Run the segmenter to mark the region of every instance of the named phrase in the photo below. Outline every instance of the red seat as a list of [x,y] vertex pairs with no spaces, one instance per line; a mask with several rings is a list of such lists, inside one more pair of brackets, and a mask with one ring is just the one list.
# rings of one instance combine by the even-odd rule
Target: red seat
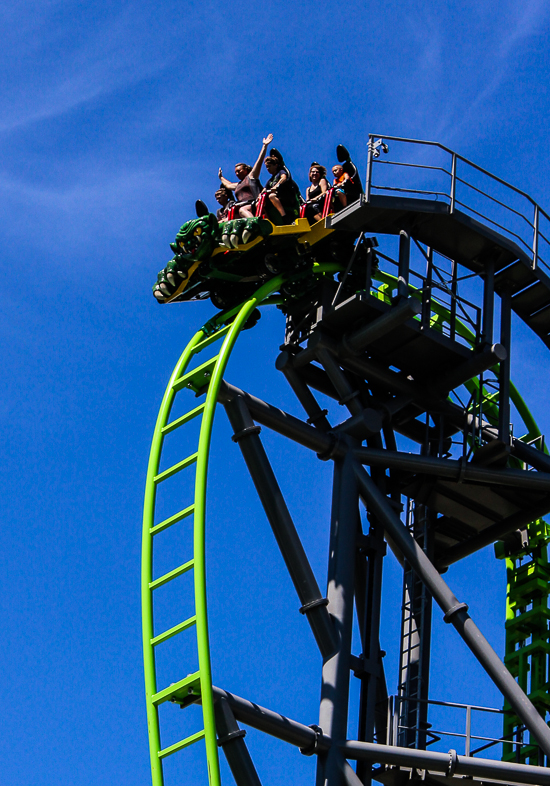
[[266,215],[264,215],[265,210],[266,192],[261,193],[256,202],[255,217],[266,218]]

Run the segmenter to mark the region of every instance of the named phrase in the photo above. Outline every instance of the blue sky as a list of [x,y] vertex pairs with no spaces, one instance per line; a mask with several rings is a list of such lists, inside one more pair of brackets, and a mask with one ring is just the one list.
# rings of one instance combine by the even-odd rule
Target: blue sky
[[[5,281],[1,320],[3,343],[2,451],[1,612],[3,632],[1,645],[3,732],[0,742],[3,778],[9,784],[148,784],[149,770],[141,658],[139,576],[142,495],[151,434],[165,383],[190,334],[212,314],[208,303],[160,307],[150,293],[156,273],[170,258],[168,245],[200,196],[212,206],[219,165],[229,172],[236,161],[255,159],[264,135],[271,131],[303,189],[310,160],[331,163],[336,142],[347,143],[363,171],[368,131],[440,141],[526,191],[547,208],[550,8],[543,0],[487,2],[349,2],[343,8],[323,2],[232,3],[52,2],[6,2],[1,7],[2,49],[0,196],[4,218],[0,230]],[[319,678],[315,650],[275,547],[221,413],[213,449],[212,494],[209,505],[212,634],[216,682],[314,724]],[[265,441],[322,585],[326,561],[326,534],[315,531],[316,516],[326,517],[329,472],[300,451],[292,453],[264,429]],[[299,412],[272,366],[284,333],[280,313],[271,310],[244,339],[230,365],[230,381]],[[449,571],[447,578],[499,651],[503,650],[504,572],[488,550]],[[451,657],[465,700],[495,703],[499,699],[467,658],[460,643],[438,622],[439,637],[434,656],[434,696],[456,698],[441,665]],[[515,375],[544,431],[548,431],[547,353],[540,341],[518,328],[522,344],[513,361]],[[283,786],[289,767],[296,767],[295,783],[311,782],[312,761],[250,735],[251,747],[265,786]],[[388,559],[387,598],[400,602],[400,577]],[[294,468],[309,482],[313,504],[296,489]],[[296,667],[309,653],[315,666],[297,680]],[[393,611],[385,622],[389,650],[398,618]],[[388,683],[395,690],[395,663],[388,654]],[[253,657],[242,661],[243,639]]]

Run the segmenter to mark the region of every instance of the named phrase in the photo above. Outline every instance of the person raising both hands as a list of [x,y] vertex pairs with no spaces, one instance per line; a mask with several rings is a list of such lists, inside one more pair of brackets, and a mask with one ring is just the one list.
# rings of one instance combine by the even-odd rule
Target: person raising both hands
[[254,216],[254,208],[253,204],[262,191],[262,187],[259,177],[261,170],[262,164],[266,155],[267,149],[273,139],[273,134],[268,134],[263,140],[262,148],[256,163],[252,166],[242,162],[235,165],[235,172],[238,182],[231,182],[224,177],[220,167],[218,175],[223,186],[227,189],[234,192],[238,217],[245,218],[249,218]]

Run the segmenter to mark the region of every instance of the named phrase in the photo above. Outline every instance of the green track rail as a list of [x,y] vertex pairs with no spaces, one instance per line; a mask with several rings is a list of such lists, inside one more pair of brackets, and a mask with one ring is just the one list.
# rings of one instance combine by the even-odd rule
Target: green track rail
[[[274,295],[286,278],[279,275],[265,284],[249,300],[230,312],[220,314],[195,333],[182,354],[171,376],[162,401],[153,436],[147,473],[143,523],[142,568],[142,603],[144,664],[152,781],[153,786],[163,786],[163,759],[204,739],[210,786],[221,786],[214,713],[208,627],[206,580],[206,495],[208,463],[212,431],[219,390],[227,364],[238,337],[256,307],[279,301]],[[171,685],[158,689],[155,662],[155,648],[175,636],[194,629],[196,633],[199,669]],[[165,631],[154,633],[153,599],[155,589],[193,570],[195,609],[185,620]],[[193,541],[184,563],[160,577],[153,578],[153,546],[156,535],[193,516]],[[158,707],[167,700],[183,706],[201,701],[203,727],[176,743],[162,749]],[[183,508],[163,521],[155,523],[157,489],[160,483],[191,465],[196,465],[193,485]],[[159,473],[165,436],[197,418],[201,418],[197,450]],[[515,386],[511,385],[510,396],[528,432],[521,438],[531,442],[541,435],[536,423]],[[388,302],[398,281],[394,276],[379,271],[373,275],[381,286],[372,293]],[[171,409],[178,394],[189,396],[190,391],[195,394],[194,405],[182,416],[170,422]],[[507,613],[509,620],[514,602],[510,591],[517,583],[514,577],[520,567],[515,561],[507,559],[508,579]],[[498,397],[483,389],[484,412],[489,421],[498,416]],[[202,351],[218,341],[222,343],[218,354],[197,367],[193,361]],[[433,328],[450,321],[450,313],[446,306],[435,304]],[[456,332],[472,344],[475,336],[462,322],[456,320]],[[314,266],[316,274],[332,274],[342,270],[337,264]],[[515,627],[507,623],[507,653],[516,645],[509,640],[508,628]],[[548,585],[545,598],[538,601],[541,608],[548,608]],[[540,558],[547,571],[546,542]],[[470,394],[475,393],[476,380],[467,385]],[[507,718],[504,731],[509,731],[514,720]],[[417,291],[410,287],[412,296]],[[196,399],[204,397],[201,404]]]
[[[164,786],[162,759],[204,739],[210,786],[221,786],[214,716],[207,610],[205,531],[207,471],[212,430],[219,389],[229,359],[239,335],[256,307],[277,301],[272,295],[286,281],[282,275],[270,280],[242,305],[211,320],[193,336],[180,358],[171,376],[162,401],[153,436],[147,473],[144,507],[142,551],[142,607],[144,666],[151,765],[153,786]],[[199,669],[171,685],[158,690],[155,661],[155,648],[169,639],[192,629],[196,631]],[[153,599],[155,589],[192,570],[194,574],[195,609],[187,618],[170,629],[157,633],[154,628]],[[182,565],[157,578],[153,578],[153,546],[156,535],[189,517],[193,516],[193,543]],[[170,701],[183,706],[199,699],[202,707],[203,728],[170,746],[162,748],[158,709],[161,702]],[[158,487],[160,483],[195,463],[194,488],[189,488],[189,498],[182,509],[163,521],[155,523],[155,507]],[[167,435],[199,417],[201,421],[197,450],[164,471],[159,472],[164,441]],[[189,395],[190,391],[205,399],[172,422],[169,418],[177,394]],[[194,366],[193,362],[197,355],[217,341],[222,341],[219,353],[202,365]],[[314,272],[320,275],[340,271],[339,265],[314,265]],[[232,317],[230,325],[223,324]]]

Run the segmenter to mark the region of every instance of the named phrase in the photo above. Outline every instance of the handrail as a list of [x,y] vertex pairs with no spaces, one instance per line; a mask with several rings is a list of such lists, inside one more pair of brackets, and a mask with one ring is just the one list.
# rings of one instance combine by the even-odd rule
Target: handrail
[[385,140],[425,145],[430,146],[437,147],[469,165],[475,169],[526,198],[534,207],[538,207],[539,211],[550,221],[550,217],[533,199],[530,195],[499,177],[440,143],[432,141],[390,136],[379,134],[369,134],[369,139],[378,137]]
[[466,209],[484,219],[490,223],[496,226],[514,237],[527,248],[529,248],[524,240],[516,233],[476,210],[460,200],[456,200],[456,203],[459,204]]
[[[531,266],[534,270],[540,262],[547,269],[549,266],[539,254],[539,238],[549,242],[540,230],[540,220],[541,216],[550,221],[550,216],[530,195],[442,144],[437,142],[393,136],[368,134],[368,157],[365,195],[368,203],[373,190],[428,195],[437,198],[449,199],[449,210],[451,214],[455,212],[455,206],[459,205],[515,238],[526,248],[531,261]],[[449,193],[439,191],[393,185],[379,185],[373,183],[372,170],[374,162],[399,167],[408,167],[424,171],[440,171],[451,178]],[[428,164],[386,160],[380,160],[378,148],[383,140],[415,145],[421,145],[436,148],[451,156],[451,173],[443,166],[437,166]],[[459,200],[456,193],[458,183],[492,202],[525,222],[529,228],[526,232],[530,238],[528,242],[510,228],[499,223],[484,213]],[[523,199],[527,200],[527,204],[518,210],[502,201],[483,188],[479,188],[457,173],[458,161],[487,177],[491,182],[499,184]],[[528,204],[533,210],[533,221],[526,215]],[[387,146],[383,144],[383,148],[387,153]]]
[[500,205],[524,220],[528,224],[531,229],[535,230],[535,225],[528,220],[523,214],[492,196],[484,192],[480,189],[473,185],[467,181],[457,176],[456,179],[463,184],[479,193],[483,196]]

